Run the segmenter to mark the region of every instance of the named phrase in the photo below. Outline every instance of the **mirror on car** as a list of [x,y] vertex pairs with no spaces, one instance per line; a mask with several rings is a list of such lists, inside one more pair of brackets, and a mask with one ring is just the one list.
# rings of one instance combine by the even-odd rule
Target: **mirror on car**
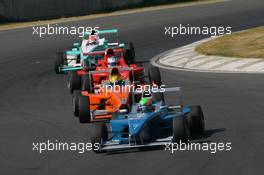
[[129,112],[128,111],[127,109],[121,109],[120,108],[119,113],[123,113],[122,114]]
[[75,43],[74,42],[73,47],[80,47],[80,43]]

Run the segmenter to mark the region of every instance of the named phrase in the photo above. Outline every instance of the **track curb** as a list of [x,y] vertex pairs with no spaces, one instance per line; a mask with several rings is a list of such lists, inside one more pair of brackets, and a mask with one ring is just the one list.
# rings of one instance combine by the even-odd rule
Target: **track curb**
[[151,64],[158,67],[166,69],[175,70],[186,71],[197,72],[220,73],[248,73],[257,74],[264,73],[264,59],[258,58],[236,58],[216,56],[208,56],[200,54],[195,51],[196,46],[200,44],[216,38],[206,38],[181,47],[169,50],[159,54],[155,56],[151,59]]

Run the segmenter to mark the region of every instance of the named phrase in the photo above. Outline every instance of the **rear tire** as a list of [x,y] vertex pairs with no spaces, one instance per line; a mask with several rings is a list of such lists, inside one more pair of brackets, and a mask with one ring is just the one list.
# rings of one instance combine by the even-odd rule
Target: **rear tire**
[[135,62],[135,51],[134,46],[132,42],[125,44],[125,49],[124,47],[125,52],[124,53],[124,57],[126,64],[134,64]]
[[106,124],[101,122],[99,123],[94,123],[92,127],[91,136],[91,142],[93,146],[93,151],[97,153],[101,153],[105,151],[102,150],[102,143],[107,141],[108,137],[108,133]]
[[76,90],[73,92],[72,99],[72,108],[74,116],[78,117],[79,115],[79,99],[81,95],[81,90]]
[[90,123],[91,118],[89,117],[91,117],[90,114],[90,101],[89,97],[85,96],[80,96],[79,99],[79,122],[82,123]]
[[78,90],[81,89],[81,77],[79,76],[78,75],[76,71],[70,71],[69,74],[69,79],[67,83],[68,88],[71,94],[72,94],[74,90]]
[[188,142],[190,138],[190,132],[189,127],[187,122],[186,117],[177,117],[173,119],[173,141],[174,143],[178,143],[180,141],[184,142]]
[[190,106],[190,111],[187,115],[188,124],[190,128],[192,134],[193,133],[200,133],[204,131],[205,125],[203,112],[201,106],[197,105],[193,105],[195,106]]

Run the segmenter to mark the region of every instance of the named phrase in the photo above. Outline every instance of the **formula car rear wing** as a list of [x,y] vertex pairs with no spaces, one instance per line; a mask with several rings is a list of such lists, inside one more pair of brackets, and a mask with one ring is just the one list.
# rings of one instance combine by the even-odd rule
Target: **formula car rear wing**
[[107,34],[114,33],[118,33],[118,30],[116,29],[111,29],[107,30],[98,30],[98,34]]
[[[178,109],[183,109],[183,103],[181,91],[181,87],[170,87],[166,88],[156,88],[155,90],[150,88],[148,92],[153,96],[155,100],[155,95],[156,93],[159,97],[159,99],[160,99],[160,95],[159,94],[172,93],[177,93],[178,101],[178,105],[164,105],[165,101],[164,102],[164,97],[161,98],[163,100],[160,100],[158,100],[163,102],[163,106],[162,104],[161,108]],[[137,104],[135,99],[135,95],[141,94],[143,97],[143,93],[147,91],[146,90],[141,88],[140,90],[137,90],[134,92],[133,99],[134,104]]]
[[81,70],[84,68],[81,66],[74,67],[70,66],[62,66],[64,67],[60,67],[60,72],[74,71],[77,70]]
[[[107,30],[96,30],[97,34],[105,34],[118,33],[118,30],[116,29],[109,29]],[[87,31],[89,32],[85,32],[84,34],[89,35],[91,34],[91,31]]]
[[[107,36],[108,45],[111,46],[115,46],[119,44],[118,39],[119,38],[118,31],[117,29],[109,29],[107,30],[96,30],[97,34],[101,37],[99,38],[103,38]],[[87,32],[84,32],[84,36],[83,34],[84,38],[85,38],[92,33],[91,32],[91,31]]]
[[142,88],[138,90],[134,91],[134,94],[141,94],[146,91],[151,90],[148,92],[153,93],[160,93],[175,92],[181,92],[181,87],[171,87],[167,88],[158,88],[154,90],[153,88],[153,90],[149,89],[142,89]]

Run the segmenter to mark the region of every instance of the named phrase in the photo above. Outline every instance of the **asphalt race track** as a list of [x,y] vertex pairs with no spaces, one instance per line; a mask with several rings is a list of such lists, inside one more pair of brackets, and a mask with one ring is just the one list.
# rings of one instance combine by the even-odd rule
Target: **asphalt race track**
[[[77,119],[73,117],[71,110],[71,97],[65,85],[65,77],[55,75],[53,69],[54,53],[70,46],[78,38],[74,36],[50,36],[42,38],[32,34],[32,28],[27,28],[0,32],[0,139],[0,174],[5,175],[23,174],[28,175],[41,175],[52,174],[56,175],[81,174],[93,175],[144,174],[158,175],[163,174],[185,174],[210,175],[215,174],[236,175],[263,174],[263,169],[264,119],[264,80],[263,75],[243,74],[222,74],[196,73],[176,71],[162,70],[163,81],[168,87],[180,83],[184,90],[185,104],[199,104],[203,107],[206,119],[206,132],[197,140],[216,142],[232,142],[232,150],[219,152],[215,154],[204,151],[180,151],[172,154],[161,149],[140,152],[136,151],[111,154],[96,154],[89,152],[82,154],[75,152],[45,152],[41,154],[32,150],[32,142],[51,141],[58,140],[64,142],[88,142],[89,125],[80,125]],[[119,28],[121,41],[132,41],[136,45],[137,60],[149,60],[158,53],[196,41],[206,36],[193,35],[189,36],[177,36],[173,38],[164,35],[164,26],[183,24],[190,24],[194,26],[232,26],[232,32],[264,24],[264,0],[233,0],[220,3],[148,12],[67,23],[70,26],[86,25],[99,26],[103,28]]]

